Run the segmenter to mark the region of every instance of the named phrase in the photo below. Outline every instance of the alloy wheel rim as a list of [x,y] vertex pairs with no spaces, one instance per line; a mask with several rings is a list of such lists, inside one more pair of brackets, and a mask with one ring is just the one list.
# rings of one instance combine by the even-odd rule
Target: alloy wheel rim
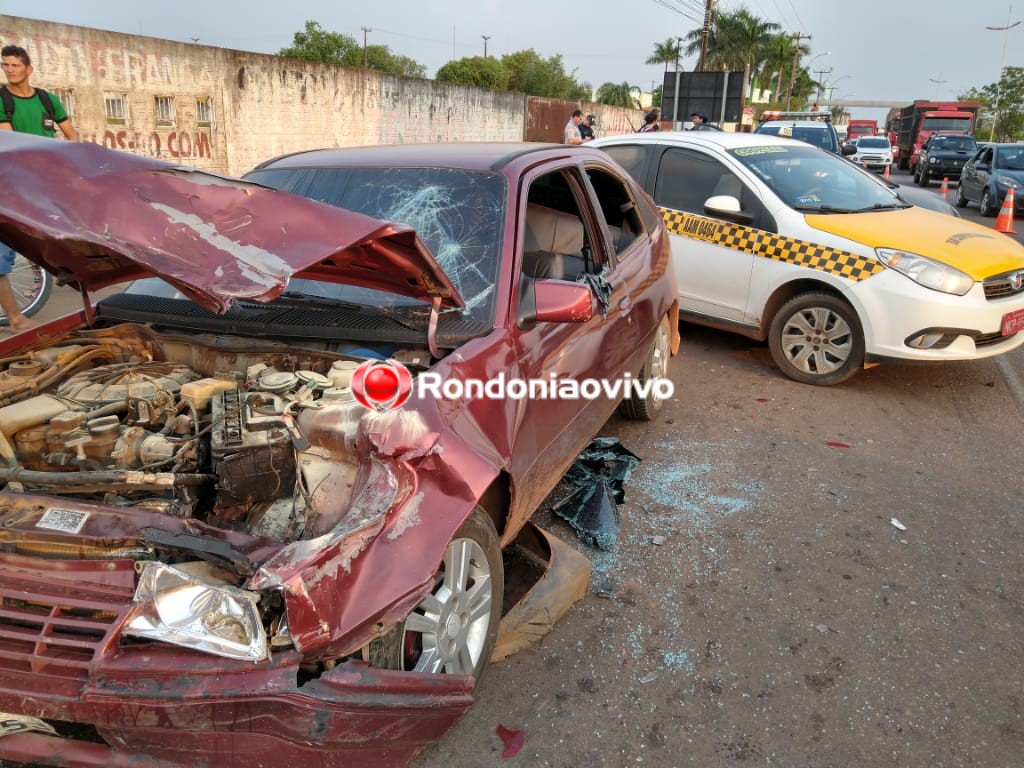
[[811,375],[826,375],[841,369],[848,361],[853,350],[853,331],[845,319],[835,311],[824,307],[812,307],[797,311],[786,322],[782,332],[782,347],[789,362],[798,369]]

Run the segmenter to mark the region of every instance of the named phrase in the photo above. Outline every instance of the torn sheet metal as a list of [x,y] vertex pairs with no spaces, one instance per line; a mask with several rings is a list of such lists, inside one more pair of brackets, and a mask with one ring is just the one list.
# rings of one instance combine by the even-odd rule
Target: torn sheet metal
[[0,189],[0,239],[65,281],[92,290],[152,275],[164,278],[203,306],[222,313],[237,299],[268,301],[279,295],[293,276],[361,286],[417,298],[441,297],[444,306],[464,306],[457,290],[413,229],[247,182],[105,148],[89,142],[62,142],[6,131],[0,138],[0,161],[4,168],[4,183]]
[[618,505],[624,501],[624,486],[640,459],[622,446],[616,438],[595,438],[567,470],[564,481],[576,488],[552,508],[553,512],[570,523],[583,541],[608,551],[615,548],[621,525]]

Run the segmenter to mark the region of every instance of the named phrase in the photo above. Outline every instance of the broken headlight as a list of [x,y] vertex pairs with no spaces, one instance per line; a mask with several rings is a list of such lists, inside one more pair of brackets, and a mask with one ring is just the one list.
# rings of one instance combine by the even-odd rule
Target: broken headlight
[[206,563],[187,564],[177,567],[148,561],[143,566],[134,598],[136,605],[123,630],[126,635],[156,640],[230,658],[259,661],[267,657],[267,639],[257,606],[258,596],[214,578]]

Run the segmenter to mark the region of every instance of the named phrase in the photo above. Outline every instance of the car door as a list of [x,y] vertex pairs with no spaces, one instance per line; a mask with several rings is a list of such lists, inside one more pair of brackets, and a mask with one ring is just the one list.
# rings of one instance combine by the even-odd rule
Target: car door
[[984,147],[968,163],[969,168],[965,166],[960,183],[965,185],[964,190],[966,199],[980,203],[983,190],[988,186],[994,159],[994,147]]
[[[635,209],[635,201],[627,183],[608,168],[565,166],[553,170],[547,166],[525,173],[519,195],[519,281],[517,320],[510,329],[516,378],[547,382],[594,382],[636,373],[642,361],[649,330],[653,329],[647,297],[651,289],[652,238]],[[514,429],[511,475],[518,478],[508,528],[514,532],[554,486],[591,437],[596,434],[617,406],[617,399],[601,396],[576,399],[524,397],[515,417],[520,422]],[[557,323],[529,320],[530,293],[541,280],[555,280],[588,285],[593,292],[593,316],[586,321]],[[555,269],[536,264],[549,256],[558,250]],[[619,218],[608,222],[604,209]],[[545,232],[557,228],[555,237]]]
[[[729,232],[743,233],[745,237],[756,238],[760,227],[773,226],[759,197],[754,190],[721,160],[698,148],[667,147],[657,160],[650,192],[663,211],[671,234],[673,259],[679,286],[681,311],[732,322],[742,322],[747,301],[754,258],[751,248],[736,248],[737,238],[729,236]],[[705,201],[720,194],[735,197],[752,220],[748,226],[731,223],[705,211]]]

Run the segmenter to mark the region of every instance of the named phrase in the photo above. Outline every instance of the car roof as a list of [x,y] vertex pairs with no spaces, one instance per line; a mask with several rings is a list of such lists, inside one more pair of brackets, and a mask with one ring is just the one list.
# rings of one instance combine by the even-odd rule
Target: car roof
[[[779,145],[790,146],[797,140],[770,134],[726,132],[682,131],[664,131],[646,133],[624,134],[598,139],[588,145],[594,147],[618,143],[665,144],[663,143],[699,144],[727,151],[742,147]],[[805,142],[798,142],[808,147]]]
[[255,170],[270,168],[288,168],[373,167],[385,165],[391,167],[434,167],[497,171],[519,158],[535,154],[537,161],[586,152],[586,148],[557,144],[517,142],[474,143],[451,143],[380,145],[360,147],[315,149],[280,156],[261,163]]

